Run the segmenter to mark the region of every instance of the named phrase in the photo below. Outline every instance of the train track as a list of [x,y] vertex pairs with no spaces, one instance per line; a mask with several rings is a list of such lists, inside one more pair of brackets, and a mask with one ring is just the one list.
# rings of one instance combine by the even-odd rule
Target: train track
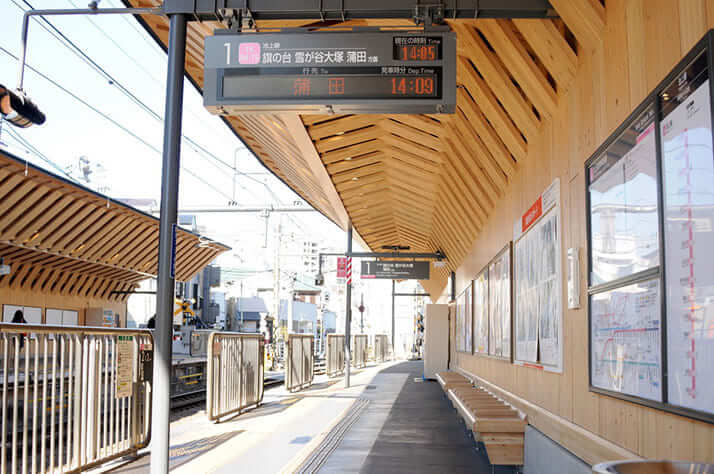
[[[206,396],[206,389],[201,389],[192,392],[177,394],[171,396],[170,405],[172,411],[182,409],[201,403],[205,402]],[[267,379],[264,383],[264,388],[267,389],[280,385],[285,382],[281,379]]]

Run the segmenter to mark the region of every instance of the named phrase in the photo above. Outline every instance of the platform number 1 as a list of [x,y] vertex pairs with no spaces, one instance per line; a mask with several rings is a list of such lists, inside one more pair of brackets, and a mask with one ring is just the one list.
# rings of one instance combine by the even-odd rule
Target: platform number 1
[[231,44],[229,43],[224,43],[224,45],[226,49],[226,64],[229,65],[230,65],[230,54]]

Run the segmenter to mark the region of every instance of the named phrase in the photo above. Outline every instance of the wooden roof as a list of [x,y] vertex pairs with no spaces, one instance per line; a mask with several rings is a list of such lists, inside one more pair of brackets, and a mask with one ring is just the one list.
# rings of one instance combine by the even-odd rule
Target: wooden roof
[[[158,264],[158,219],[33,166],[6,152],[0,151],[0,257],[13,268],[10,275],[0,277],[0,288],[16,288],[34,291],[117,300],[125,300],[128,295],[113,294],[112,291],[130,291],[142,280],[156,276]],[[178,281],[187,281],[228,247],[180,229],[177,234],[176,275]]]
[[[443,250],[449,258],[445,267],[432,270],[432,281],[422,283],[433,296],[441,293],[449,273],[461,264],[522,160],[526,158],[529,144],[539,136],[542,123],[548,120],[575,77],[579,52],[596,44],[605,26],[605,9],[601,0],[550,0],[559,18],[499,20],[489,19],[451,20],[447,22],[457,34],[458,62],[457,67],[458,103],[455,115],[301,115],[293,114],[235,115],[226,120],[263,163],[316,208],[344,228],[349,217],[363,240],[373,250],[385,245],[409,245],[413,251]],[[221,25],[209,22],[189,24],[186,72],[200,89],[203,81],[203,38]],[[141,20],[165,48],[169,27],[166,18],[145,16]],[[410,20],[354,20],[330,26],[378,26],[411,25]],[[308,25],[308,21],[257,21],[257,28]],[[127,0],[134,6],[158,6],[160,0]]]

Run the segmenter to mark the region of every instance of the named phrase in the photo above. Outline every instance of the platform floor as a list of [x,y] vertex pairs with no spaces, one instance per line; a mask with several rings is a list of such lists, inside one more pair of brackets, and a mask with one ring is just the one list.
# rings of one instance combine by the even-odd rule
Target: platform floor
[[458,416],[443,395],[441,387],[435,382],[422,380],[423,364],[420,360],[396,364],[379,372],[369,385],[375,388],[365,391],[363,397],[370,400],[367,407],[322,468],[319,473],[357,472],[364,473],[491,473],[491,467],[483,455],[476,451],[473,440],[469,438]]
[[[202,409],[175,420],[171,428],[171,470],[173,474],[204,473],[256,473],[295,472],[318,453],[324,454],[316,465],[321,473],[351,472],[378,473],[475,473],[512,472],[504,469],[493,471],[483,451],[477,451],[473,442],[437,383],[422,380],[423,365],[421,361],[387,363],[362,369],[353,374],[350,388],[345,390],[343,377],[331,380],[321,376],[309,390],[291,394],[281,387],[266,391],[264,405],[220,424],[208,423]],[[133,462],[115,467],[110,472],[125,474],[145,473],[149,471],[150,453]]]

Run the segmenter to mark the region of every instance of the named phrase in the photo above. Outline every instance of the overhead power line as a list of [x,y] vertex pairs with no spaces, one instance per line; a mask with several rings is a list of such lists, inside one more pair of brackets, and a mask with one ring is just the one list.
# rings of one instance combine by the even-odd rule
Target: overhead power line
[[[161,157],[162,151],[141,137],[125,126],[95,107],[60,84],[56,81],[41,72],[29,64],[25,64],[27,68],[75,100],[79,102],[111,123],[156,153]],[[229,199],[232,198],[206,181],[198,175],[182,165],[181,169],[218,193]],[[17,61],[18,57],[0,45],[0,51]]]

